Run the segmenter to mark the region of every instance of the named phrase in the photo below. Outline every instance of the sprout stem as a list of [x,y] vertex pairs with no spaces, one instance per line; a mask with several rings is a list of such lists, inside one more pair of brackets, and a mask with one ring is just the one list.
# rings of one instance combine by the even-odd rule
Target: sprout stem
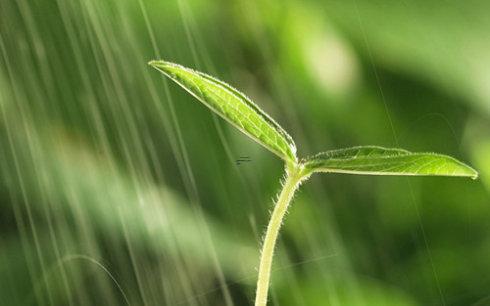
[[270,278],[273,256],[277,238],[284,217],[288,207],[293,197],[295,192],[303,180],[306,176],[301,165],[290,168],[286,173],[286,177],[276,203],[267,228],[263,244],[261,253],[258,278],[256,292],[255,306],[264,306],[267,304],[267,300]]

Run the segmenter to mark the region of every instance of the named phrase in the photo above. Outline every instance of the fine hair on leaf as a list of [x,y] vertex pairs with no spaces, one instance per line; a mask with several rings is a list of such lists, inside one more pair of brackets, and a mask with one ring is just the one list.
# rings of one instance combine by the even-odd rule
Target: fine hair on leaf
[[410,152],[403,149],[374,146],[361,146],[327,151],[302,159],[298,159],[296,153],[296,146],[293,140],[286,131],[244,94],[224,82],[201,72],[173,63],[165,61],[152,61],[148,64],[153,67],[178,84],[198,100],[238,129],[284,160],[286,168],[286,173],[265,233],[260,258],[255,300],[255,306],[265,306],[267,303],[273,255],[277,239],[284,217],[298,187],[314,173],[336,173],[366,175],[429,176],[445,176],[477,178],[478,174],[476,170],[451,156],[433,153]]

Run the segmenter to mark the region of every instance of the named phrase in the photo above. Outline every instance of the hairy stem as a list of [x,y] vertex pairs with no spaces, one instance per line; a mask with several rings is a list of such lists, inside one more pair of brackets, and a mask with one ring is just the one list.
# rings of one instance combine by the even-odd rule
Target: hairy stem
[[287,171],[286,178],[283,184],[282,189],[279,195],[269,222],[267,228],[262,248],[260,260],[259,270],[256,293],[255,306],[264,306],[267,304],[267,300],[270,278],[273,256],[277,238],[284,216],[297,188],[305,177],[302,167],[296,166]]

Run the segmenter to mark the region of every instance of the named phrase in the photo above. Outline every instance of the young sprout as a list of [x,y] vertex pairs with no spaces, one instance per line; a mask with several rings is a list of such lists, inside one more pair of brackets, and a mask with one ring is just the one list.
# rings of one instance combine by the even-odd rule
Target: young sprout
[[461,162],[449,156],[432,153],[414,153],[401,149],[394,149],[375,146],[362,146],[323,152],[307,158],[298,159],[296,155],[296,147],[292,137],[267,114],[242,93],[225,83],[206,74],[172,63],[164,61],[152,61],[148,64],[153,67],[178,84],[203,104],[260,144],[284,160],[286,172],[285,178],[267,227],[261,253],[255,301],[255,306],[266,306],[274,250],[280,227],[288,207],[299,185],[316,172],[374,175],[423,176],[452,176],[477,178],[478,174],[475,170]]

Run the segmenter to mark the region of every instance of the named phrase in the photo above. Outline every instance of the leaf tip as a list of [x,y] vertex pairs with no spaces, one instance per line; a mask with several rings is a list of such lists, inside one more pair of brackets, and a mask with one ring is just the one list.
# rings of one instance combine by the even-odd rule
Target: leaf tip
[[147,64],[152,67],[155,68],[157,68],[158,64],[162,63],[164,61],[156,60],[150,60]]
[[148,62],[148,65],[152,67],[170,77],[172,76],[175,71],[175,70],[179,70],[186,69],[186,68],[174,63],[162,60],[152,60]]
[[477,180],[479,176],[479,174],[476,170],[472,169],[472,175],[469,177],[473,180]]
[[479,176],[479,172],[470,166],[462,162],[456,160],[462,168],[461,167],[462,173],[458,176],[465,176],[470,178],[473,180],[477,180]]
[[479,174],[476,170],[469,166],[463,163],[459,162],[459,163],[461,167],[459,173],[454,174],[451,176],[454,176],[467,177],[473,180],[477,180],[479,176]]

